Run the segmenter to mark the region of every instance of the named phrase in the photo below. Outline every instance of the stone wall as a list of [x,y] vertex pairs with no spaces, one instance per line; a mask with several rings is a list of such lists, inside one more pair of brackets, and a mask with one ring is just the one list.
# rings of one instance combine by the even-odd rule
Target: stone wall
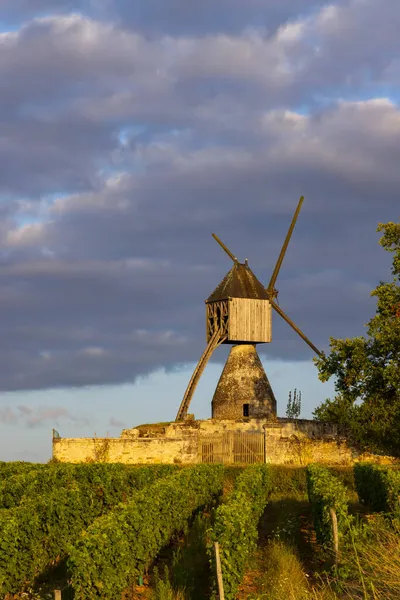
[[59,461],[76,463],[83,462],[119,462],[129,464],[180,463],[197,462],[197,440],[149,438],[136,439],[130,438],[59,438],[53,440],[53,457]]
[[335,426],[310,420],[301,420],[279,419],[275,421],[267,421],[260,419],[241,419],[234,421],[222,421],[212,419],[201,421],[186,421],[182,423],[157,424],[139,427],[123,431],[120,438],[53,438],[53,457],[63,462],[87,462],[91,461],[132,463],[139,464],[168,463],[191,464],[199,461],[199,441],[202,437],[231,431],[244,432],[260,432],[265,436],[266,462],[273,464],[304,465],[314,462],[330,464],[349,465],[361,460],[387,463],[393,460],[389,457],[378,457],[359,453],[348,445],[347,441],[338,435]]

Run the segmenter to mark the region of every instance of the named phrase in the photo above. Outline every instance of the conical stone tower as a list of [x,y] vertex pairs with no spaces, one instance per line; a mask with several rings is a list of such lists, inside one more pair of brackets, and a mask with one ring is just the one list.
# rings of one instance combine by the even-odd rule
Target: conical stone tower
[[276,419],[276,400],[260,359],[257,353],[255,344],[240,344],[233,345],[220,378],[212,400],[212,418],[219,419],[236,419],[244,417],[270,419]]

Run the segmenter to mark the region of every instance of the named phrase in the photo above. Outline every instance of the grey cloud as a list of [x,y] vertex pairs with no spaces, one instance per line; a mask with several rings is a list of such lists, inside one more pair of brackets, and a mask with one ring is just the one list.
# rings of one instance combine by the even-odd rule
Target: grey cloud
[[196,0],[189,4],[183,0],[142,0],[133,4],[122,0],[108,3],[108,16],[124,24],[124,26],[143,29],[148,35],[166,32],[172,35],[180,34],[191,35],[211,34],[221,32],[238,33],[246,27],[253,28],[265,27],[269,32],[296,15],[309,14],[317,10],[324,4],[324,0],[311,1],[303,0],[231,0],[220,0],[217,4],[211,0]]
[[101,160],[107,160],[115,144],[106,128],[100,129],[78,119],[71,121],[61,119],[54,123],[38,122],[22,119],[18,122],[5,123],[3,128],[4,136],[0,141],[0,193],[9,195],[13,193],[38,199],[43,195],[63,191],[82,191],[98,188],[98,165]]
[[[212,289],[226,269],[226,265],[219,273],[215,271],[200,280],[188,269],[171,270],[158,289],[153,278],[153,289],[146,292],[146,277],[135,276],[135,284],[114,278],[114,285],[107,285],[109,278],[93,271],[87,279],[65,282],[61,273],[52,284],[48,281],[32,278],[26,291],[26,301],[8,308],[8,326],[4,327],[4,339],[8,339],[7,358],[2,364],[3,376],[3,389],[20,389],[125,382],[159,367],[173,368],[177,364],[197,360],[204,345],[204,311],[202,300]],[[368,301],[368,285],[354,282],[351,278],[328,272],[311,276],[283,277],[279,280],[280,302],[284,309],[316,344],[325,348],[329,335],[345,336],[352,332],[358,334],[372,307]],[[287,326],[274,314],[274,340],[271,348],[263,347],[262,351],[273,357],[300,358],[311,357],[308,349]],[[215,358],[221,360],[225,352],[219,352]]]
[[27,427],[31,428],[39,426],[45,423],[55,423],[57,426],[61,421],[66,420],[72,421],[76,426],[89,424],[89,420],[84,418],[78,418],[66,409],[61,407],[47,407],[43,408],[39,407],[34,408],[22,405],[17,408],[18,409]]
[[[22,105],[25,113],[61,114],[67,100],[73,98],[84,103],[96,114],[96,108],[109,116],[143,116],[153,108],[153,120],[163,105],[163,112],[172,111],[176,120],[183,108],[187,114],[206,101],[225,94],[228,101],[236,96],[248,105],[257,99],[261,107],[278,101],[290,103],[306,100],[311,101],[322,85],[344,85],[347,90],[351,89],[348,71],[361,74],[361,79],[354,81],[358,90],[363,83],[362,77],[365,72],[365,60],[369,61],[371,42],[377,49],[384,43],[384,53],[376,52],[374,56],[380,57],[378,75],[388,69],[398,55],[397,35],[383,37],[380,33],[396,22],[396,8],[391,4],[377,15],[374,2],[349,2],[342,8],[338,5],[308,18],[295,20],[273,29],[270,35],[263,31],[245,31],[238,34],[223,33],[194,38],[180,35],[169,37],[163,32],[155,38],[146,38],[139,26],[135,32],[78,15],[66,15],[39,20],[28,24],[20,31],[3,36],[3,50],[0,70],[4,87],[2,102],[15,111]],[[355,28],[356,38],[351,28],[340,29],[341,22],[355,22],[360,17],[369,24],[369,36],[364,36],[363,29]],[[336,70],[331,63],[338,58],[338,47],[348,50],[348,62]],[[380,28],[370,25],[377,18],[383,21]],[[350,52],[349,44],[353,44],[358,53]],[[310,81],[314,87],[308,90]]]
[[[364,41],[356,28],[357,56],[345,65],[333,42],[340,44],[340,19],[355,19],[357,4],[350,2],[289,24],[277,31],[233,33],[226,20],[226,34],[190,37],[183,27],[175,37],[135,27],[135,31],[77,16],[54,17],[27,24],[23,30],[2,39],[6,47],[0,70],[6,90],[0,141],[0,187],[8,203],[0,225],[0,295],[2,354],[0,377],[2,390],[55,388],[128,382],[159,368],[169,370],[198,359],[205,345],[204,301],[232,265],[209,235],[215,231],[241,259],[247,257],[258,278],[267,283],[300,193],[307,197],[278,281],[280,305],[319,347],[326,350],[329,336],[343,337],[360,334],[374,307],[368,293],[380,279],[389,277],[389,261],[377,243],[376,222],[398,219],[399,107],[383,99],[360,103],[331,101],[347,87],[349,94],[367,89],[359,78],[371,39],[380,37],[372,27],[373,3],[363,2],[364,20],[371,35]],[[259,349],[270,358],[311,360],[311,350],[274,314],[273,343]],[[24,418],[27,425],[71,415],[38,412],[3,413],[4,419]],[[372,71],[377,82],[395,55],[397,34],[392,46],[386,42],[383,58]],[[309,116],[296,114],[295,105],[307,100],[312,110]],[[343,42],[350,52],[350,29],[343,28]],[[327,91],[328,107],[318,101],[318,90]],[[214,358],[222,361],[228,349],[220,348]],[[252,10],[264,9],[264,4],[253,2]],[[102,9],[123,9],[115,3]]]
[[116,427],[118,428],[123,427],[126,425],[121,421],[113,417],[112,416],[109,420],[109,425],[112,427]]
[[[160,35],[149,39],[139,27],[134,31],[78,15],[58,15],[27,23],[21,30],[3,35],[0,70],[3,135],[0,144],[0,171],[3,193],[38,194],[53,193],[55,189],[70,191],[98,190],[100,171],[121,168],[133,156],[141,169],[147,156],[140,157],[141,147],[153,139],[159,147],[167,130],[172,128],[187,136],[187,148],[210,146],[218,135],[231,145],[255,145],[263,128],[263,112],[277,106],[318,105],[321,94],[330,100],[338,94],[369,93],[374,82],[383,82],[398,53],[398,34],[381,36],[379,32],[387,30],[385,23],[395,23],[397,14],[393,3],[376,16],[381,27],[371,26],[375,18],[375,4],[348,2],[304,18],[295,19],[267,35],[264,31],[245,31],[239,34],[224,33],[198,37]],[[374,71],[365,78],[365,63],[370,64],[370,45],[384,49]],[[120,131],[139,124],[144,127],[144,132],[127,135],[127,144],[118,142]],[[341,29],[340,22],[356,23],[360,12],[370,35],[365,36],[359,27]],[[345,64],[338,51],[347,47],[348,57]],[[282,121],[281,126],[287,129],[295,125]],[[358,50],[352,53],[350,43]]]
[[19,22],[48,12],[57,13],[76,11],[108,22],[114,21],[128,27],[138,28],[150,35],[160,33],[195,35],[222,31],[239,32],[246,26],[275,28],[295,15],[315,11],[324,4],[324,0],[311,1],[305,0],[251,0],[221,0],[216,4],[210,0],[196,0],[189,4],[183,0],[139,0],[133,3],[126,0],[57,0],[56,4],[51,0],[15,0],[2,8],[3,18],[6,22]]
[[4,424],[14,424],[17,422],[18,418],[14,411],[9,407],[2,407],[4,408],[0,408],[0,422]]
[[77,417],[64,408],[60,407],[44,407],[36,406],[20,405],[16,408],[8,406],[0,408],[0,420],[3,424],[24,426],[30,428],[38,427],[44,424],[53,424],[57,425],[62,421],[71,421],[77,426],[81,426],[86,425],[89,421],[83,417]]
[[[397,58],[400,48],[400,42],[397,34],[397,22],[400,16],[400,5],[395,5],[389,0],[384,0],[378,4],[372,0],[361,2],[351,0],[341,5],[328,5],[317,20],[317,25],[324,43],[317,60],[326,67],[328,72],[340,73],[350,84],[354,81],[361,83],[363,79],[369,82],[373,82],[376,76],[383,78],[385,71]],[[364,67],[354,73],[354,68],[362,65]]]
[[56,12],[68,11],[79,8],[82,4],[82,0],[57,0],[56,4],[54,0],[13,0],[13,2],[4,2],[2,7],[2,19],[6,22],[19,22],[47,12],[47,11]]

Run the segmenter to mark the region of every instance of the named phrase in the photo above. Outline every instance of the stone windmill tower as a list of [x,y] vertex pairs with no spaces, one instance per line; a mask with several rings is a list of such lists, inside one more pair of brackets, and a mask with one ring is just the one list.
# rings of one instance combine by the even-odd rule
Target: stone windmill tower
[[256,344],[272,342],[272,307],[319,356],[319,351],[304,334],[283,311],[275,301],[278,294],[275,285],[286,251],[304,199],[301,196],[267,289],[262,285],[248,265],[247,258],[243,264],[237,259],[215,234],[212,235],[232,260],[233,266],[206,301],[206,330],[207,346],[194,371],[176,416],[177,421],[185,419],[195,388],[206,365],[214,350],[221,344],[231,344],[232,347],[219,381],[212,400],[212,417],[218,419],[235,419],[243,417],[272,419],[276,417],[276,400],[256,350]]

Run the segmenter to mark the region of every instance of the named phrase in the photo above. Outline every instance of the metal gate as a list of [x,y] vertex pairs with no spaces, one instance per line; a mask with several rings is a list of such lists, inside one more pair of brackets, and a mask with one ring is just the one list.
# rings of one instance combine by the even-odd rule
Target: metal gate
[[265,462],[265,442],[264,433],[258,432],[237,432],[233,431],[220,434],[210,434],[199,437],[199,458],[201,462],[206,463],[241,464],[248,464],[261,463]]

